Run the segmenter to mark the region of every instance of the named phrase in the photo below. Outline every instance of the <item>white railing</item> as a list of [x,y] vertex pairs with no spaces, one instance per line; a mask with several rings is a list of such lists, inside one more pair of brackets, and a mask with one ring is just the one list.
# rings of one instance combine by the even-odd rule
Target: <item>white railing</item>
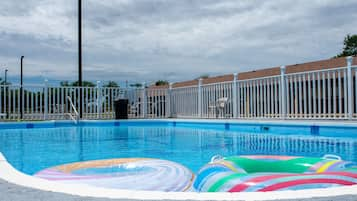
[[[113,119],[115,115],[114,111],[114,100],[124,94],[124,90],[119,88],[101,87],[53,87],[46,84],[41,86],[33,86],[27,85],[22,87],[22,97],[21,94],[21,87],[17,85],[0,86],[0,112],[2,119],[16,120],[20,119],[29,120],[62,119],[66,119],[68,118],[67,114],[74,114],[74,109],[70,105],[69,99],[73,101],[73,106],[78,109],[78,114],[82,108],[83,119]],[[23,99],[22,106],[20,106],[21,98]]]
[[286,74],[284,66],[281,66],[281,75],[245,80],[237,80],[237,76],[235,73],[233,81],[203,85],[200,79],[198,86],[194,86],[179,88],[175,88],[170,91],[173,110],[172,116],[177,117],[202,118],[230,118],[253,119],[357,119],[357,66],[352,66],[352,57],[347,57],[348,66],[344,67],[314,71]]
[[323,119],[348,119],[348,114],[347,83],[347,68],[337,68],[339,69],[334,69],[319,71],[292,74],[286,76],[287,98],[287,118],[301,118],[308,119],[306,118]]
[[[14,120],[22,119],[29,120],[56,119],[65,119],[68,113],[73,114],[73,108],[69,106],[67,96],[73,101],[74,107],[78,109],[84,119],[113,119],[115,115],[114,101],[119,98],[124,98],[128,100],[128,118],[167,118],[171,117],[186,118],[227,118],[252,119],[357,119],[357,66],[352,66],[352,57],[347,57],[347,67],[295,73],[285,73],[285,66],[281,66],[281,75],[245,80],[238,80],[235,73],[233,81],[209,84],[203,84],[201,78],[198,82],[199,85],[173,88],[172,86],[165,88],[133,88],[127,89],[104,87],[55,87],[46,84],[39,86],[23,86],[22,91],[20,86],[16,85],[0,86],[0,118]],[[20,100],[22,96],[22,106]]]
[[172,89],[171,94],[171,103],[172,107],[171,112],[173,117],[186,118],[184,117],[191,118],[195,118],[200,117],[198,109],[199,107],[198,86],[193,86],[195,87],[176,88]]
[[233,105],[232,98],[233,88],[232,83],[234,82],[225,82],[223,83],[202,85],[202,92],[201,108],[202,106],[201,112],[201,116],[205,118],[232,118],[233,116]]
[[280,76],[275,76],[273,77],[268,77],[259,79],[238,81],[237,85],[238,87],[237,91],[238,97],[238,105],[238,118],[279,118],[281,113],[280,112],[280,87],[279,89],[280,81]]

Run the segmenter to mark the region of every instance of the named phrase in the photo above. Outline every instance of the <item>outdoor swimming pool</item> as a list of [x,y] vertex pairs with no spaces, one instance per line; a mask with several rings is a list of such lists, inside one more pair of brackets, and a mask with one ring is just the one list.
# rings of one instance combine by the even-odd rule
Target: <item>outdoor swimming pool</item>
[[70,122],[11,123],[0,123],[0,151],[12,166],[25,173],[31,175],[43,169],[62,164],[81,161],[103,159],[137,157],[166,159],[182,164],[190,169],[195,173],[215,155],[229,156],[236,155],[283,155],[317,157],[321,157],[326,154],[338,155],[344,160],[357,162],[357,127],[350,124],[335,126],[324,123],[318,125],[306,123],[293,124],[288,122],[258,123],[251,122],[247,123],[228,121],[149,120],[135,120],[131,121],[83,121],[78,126]]

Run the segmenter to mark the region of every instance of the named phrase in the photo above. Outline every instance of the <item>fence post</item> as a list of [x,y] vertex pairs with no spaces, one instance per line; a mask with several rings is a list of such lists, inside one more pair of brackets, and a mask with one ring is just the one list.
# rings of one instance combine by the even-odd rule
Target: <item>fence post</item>
[[168,117],[173,117],[172,110],[173,112],[172,108],[172,104],[173,106],[172,101],[172,89],[173,83],[169,83],[168,96],[168,101],[167,99],[168,107],[167,105],[168,110],[167,113]]
[[96,87],[97,95],[96,93],[97,97],[96,100],[97,118],[98,120],[101,116],[101,92],[100,85],[100,81],[97,81],[96,83]]
[[204,79],[200,78],[199,77],[198,86],[198,117],[201,118],[202,118],[202,80]]
[[45,121],[48,117],[48,81],[46,78],[44,81],[44,119]]
[[350,121],[353,117],[353,102],[352,95],[353,97],[352,88],[353,81],[352,70],[352,62],[353,58],[352,56],[348,56],[347,58],[346,56],[347,66],[347,79],[348,87],[347,85],[348,92],[347,97],[348,95],[348,119],[350,119]]
[[281,72],[280,93],[281,91],[280,95],[281,105],[280,103],[281,111],[281,118],[285,119],[286,117],[286,89],[285,76],[286,68],[285,66],[281,66],[280,71],[281,69]]
[[142,113],[142,118],[146,118],[147,116],[147,103],[146,90],[145,86],[146,84],[144,81],[142,84],[142,103],[141,107]]
[[232,90],[233,94],[232,92],[233,100],[233,118],[237,118],[238,114],[237,116],[237,107],[238,105],[237,100],[238,102],[237,95],[237,75],[239,74],[235,73],[233,75],[233,84],[232,88],[233,92]]

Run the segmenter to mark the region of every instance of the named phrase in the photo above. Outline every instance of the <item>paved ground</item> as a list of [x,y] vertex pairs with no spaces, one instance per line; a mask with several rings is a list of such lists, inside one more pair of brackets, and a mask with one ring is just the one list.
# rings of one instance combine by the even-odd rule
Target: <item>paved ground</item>
[[[115,201],[113,200],[128,201],[121,199],[115,199],[97,198],[83,197],[75,196],[59,193],[48,192],[19,186],[12,184],[0,179],[0,201]],[[338,197],[328,198],[302,199],[298,199],[294,201],[311,201],[309,200],[318,201],[357,201],[357,196],[340,196]],[[285,200],[279,200],[282,201],[287,201]],[[185,200],[188,201],[190,200]]]

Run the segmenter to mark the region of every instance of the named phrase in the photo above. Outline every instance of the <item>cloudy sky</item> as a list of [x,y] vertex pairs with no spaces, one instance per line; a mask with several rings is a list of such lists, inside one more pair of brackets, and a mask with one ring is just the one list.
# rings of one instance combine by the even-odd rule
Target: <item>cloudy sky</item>
[[[151,81],[162,79],[173,81],[192,79],[204,74],[215,75],[253,70],[263,68],[330,58],[341,51],[343,38],[348,34],[357,34],[357,0],[351,0],[226,0],[83,0],[84,8],[84,80],[114,80],[120,82],[127,80],[134,82]],[[0,0],[0,70],[2,78],[5,64],[14,83],[19,74],[19,57],[25,54],[25,66],[24,73],[27,81],[38,82],[45,78],[52,80],[75,80],[77,76],[77,0]]]

